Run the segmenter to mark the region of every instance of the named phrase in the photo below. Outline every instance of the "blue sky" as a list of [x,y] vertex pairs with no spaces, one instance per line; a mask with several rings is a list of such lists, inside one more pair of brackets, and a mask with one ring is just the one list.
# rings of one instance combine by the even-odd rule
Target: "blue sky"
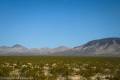
[[86,43],[86,42],[91,40],[96,39],[107,37],[120,37],[120,0],[0,0],[0,45],[8,45],[10,46],[18,43],[28,47],[55,47],[59,46],[64,45],[71,47],[80,45]]

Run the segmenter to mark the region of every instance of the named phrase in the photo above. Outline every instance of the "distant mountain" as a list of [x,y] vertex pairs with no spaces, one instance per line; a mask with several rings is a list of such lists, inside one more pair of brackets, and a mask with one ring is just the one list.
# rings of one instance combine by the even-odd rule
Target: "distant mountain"
[[17,45],[13,45],[12,47],[6,46],[1,46],[0,49],[0,55],[20,55],[24,53],[28,52],[28,48],[25,47],[19,44],[15,44]]
[[51,54],[52,53],[58,52],[65,51],[70,49],[72,49],[65,46],[60,46],[58,47],[54,48],[51,50]]
[[27,48],[19,44],[16,44],[11,47],[12,48]]
[[105,56],[109,56],[120,55],[120,38],[103,38],[105,39],[101,39],[90,41],[87,43],[83,45],[79,46],[77,46],[73,48],[70,50],[63,52],[61,52],[61,54],[66,55],[74,55],[72,56],[76,55],[89,56],[96,56],[94,55],[99,56],[97,55]]
[[51,55],[55,56],[59,55],[60,57],[60,55],[65,56],[120,56],[120,38],[102,38],[104,39],[99,39],[90,41],[85,44],[81,45],[82,46],[77,46],[73,48],[69,48],[65,46],[60,46],[56,48],[33,48],[29,49],[19,44],[14,45],[10,47],[8,46],[1,46],[0,49],[0,55]]
[[0,46],[0,55],[22,55],[20,56],[25,55],[51,55],[52,53],[64,51],[70,49],[70,48],[63,46],[62,46],[55,48],[33,48],[29,49],[19,44],[16,44],[10,47],[8,46]]

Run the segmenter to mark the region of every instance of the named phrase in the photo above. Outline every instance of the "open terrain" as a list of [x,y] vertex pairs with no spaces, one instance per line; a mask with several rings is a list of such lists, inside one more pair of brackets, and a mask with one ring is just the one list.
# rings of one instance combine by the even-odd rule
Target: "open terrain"
[[118,57],[84,57],[60,56],[0,56],[0,80],[36,80],[120,80],[120,58]]

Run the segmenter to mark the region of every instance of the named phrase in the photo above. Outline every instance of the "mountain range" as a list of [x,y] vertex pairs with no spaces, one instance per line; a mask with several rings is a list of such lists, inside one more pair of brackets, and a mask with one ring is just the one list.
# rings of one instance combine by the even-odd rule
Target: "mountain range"
[[85,44],[71,48],[65,46],[61,46],[56,48],[27,48],[19,44],[14,45],[10,47],[8,46],[0,46],[0,55],[20,55],[20,56],[24,55],[28,56],[26,55],[45,55],[60,56],[120,56],[120,38],[117,38],[114,37],[110,38],[106,38],[94,40],[90,41]]

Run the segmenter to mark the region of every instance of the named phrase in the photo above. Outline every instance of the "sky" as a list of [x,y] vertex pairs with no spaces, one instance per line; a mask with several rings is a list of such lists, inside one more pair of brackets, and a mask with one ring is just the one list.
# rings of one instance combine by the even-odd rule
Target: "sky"
[[0,45],[6,45],[11,46],[15,44],[21,44],[27,47],[34,48],[49,47],[53,48],[54,47],[61,46],[65,46],[72,47],[81,45],[89,41],[96,39],[104,38],[109,37],[120,37],[120,0],[0,0]]

